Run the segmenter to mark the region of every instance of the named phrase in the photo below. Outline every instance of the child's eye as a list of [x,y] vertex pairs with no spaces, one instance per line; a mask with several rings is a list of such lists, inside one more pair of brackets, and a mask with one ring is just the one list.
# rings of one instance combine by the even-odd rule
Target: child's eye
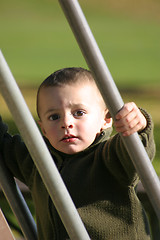
[[74,116],[79,117],[83,116],[85,113],[83,110],[79,110],[75,112],[74,115]]
[[49,116],[49,120],[53,121],[59,119],[61,117],[57,114],[51,114],[53,115]]

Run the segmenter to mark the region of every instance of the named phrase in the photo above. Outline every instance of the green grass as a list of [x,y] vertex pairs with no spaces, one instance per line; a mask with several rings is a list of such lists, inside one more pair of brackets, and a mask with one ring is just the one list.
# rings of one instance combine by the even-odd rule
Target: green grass
[[[57,1],[15,1],[7,0],[2,2],[0,10],[0,26],[1,32],[0,43],[0,47],[17,81],[22,85],[37,85],[47,76],[56,69],[66,66],[81,66],[86,67],[85,61],[61,9]],[[103,55],[116,83],[120,86],[133,86],[137,85],[142,87],[147,84],[159,84],[160,76],[159,68],[160,56],[160,46],[159,42],[160,36],[159,20],[142,17],[137,17],[124,13],[125,9],[117,14],[117,11],[110,11],[107,6],[103,9],[97,6],[96,0],[91,8],[90,0],[87,5],[85,1],[81,1],[87,19]]]

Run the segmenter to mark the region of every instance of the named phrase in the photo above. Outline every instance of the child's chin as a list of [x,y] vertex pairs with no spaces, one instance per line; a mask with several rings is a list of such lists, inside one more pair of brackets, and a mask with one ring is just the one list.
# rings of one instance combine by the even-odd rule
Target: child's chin
[[64,150],[63,148],[63,153],[73,155],[83,151],[84,150],[86,149],[66,149]]

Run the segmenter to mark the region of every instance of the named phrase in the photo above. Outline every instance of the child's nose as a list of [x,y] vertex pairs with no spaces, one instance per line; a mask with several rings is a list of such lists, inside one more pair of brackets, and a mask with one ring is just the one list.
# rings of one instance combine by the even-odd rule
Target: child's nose
[[69,125],[64,125],[60,128],[67,129],[72,129],[73,127],[73,125],[71,124]]
[[71,117],[72,116],[67,116],[69,117],[64,117],[63,121],[62,122],[61,128],[70,129],[74,128],[73,127],[73,123]]

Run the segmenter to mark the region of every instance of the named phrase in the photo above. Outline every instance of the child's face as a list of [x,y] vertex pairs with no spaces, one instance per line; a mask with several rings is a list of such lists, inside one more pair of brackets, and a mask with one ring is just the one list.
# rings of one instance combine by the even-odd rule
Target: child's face
[[107,111],[95,84],[89,82],[86,84],[80,84],[78,83],[70,85],[65,85],[61,87],[50,87],[42,88],[40,92],[39,99],[39,109],[40,119],[39,123],[42,131],[44,135],[49,141],[54,148],[62,152],[69,154],[74,154],[81,151],[85,149],[92,144],[96,137],[100,132],[103,129],[111,126],[111,120],[106,118]]

